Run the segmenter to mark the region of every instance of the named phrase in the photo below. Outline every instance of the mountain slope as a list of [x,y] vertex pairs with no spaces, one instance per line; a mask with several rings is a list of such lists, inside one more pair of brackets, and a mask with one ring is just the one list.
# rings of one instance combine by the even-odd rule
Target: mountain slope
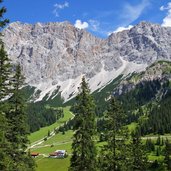
[[169,121],[171,120],[170,110],[171,102],[171,62],[165,61],[158,61],[147,67],[145,71],[138,73],[134,73],[130,76],[120,82],[118,86],[113,89],[113,94],[121,100],[126,113],[128,117],[127,123],[138,122],[140,126],[140,131],[142,135],[150,133],[157,133],[161,134],[170,132],[171,125]]
[[164,59],[171,60],[171,28],[165,28],[158,25],[144,22],[137,25],[130,30],[123,31],[118,33],[114,33],[106,39],[101,39],[94,36],[84,30],[77,29],[68,22],[56,23],[38,23],[34,25],[27,24],[23,24],[19,22],[16,22],[9,25],[4,31],[4,41],[6,45],[6,49],[13,63],[19,62],[22,66],[24,75],[26,79],[27,84],[35,88],[34,96],[34,101],[39,101],[46,97],[46,100],[55,98],[57,95],[61,95],[65,102],[71,99],[77,94],[79,85],[81,81],[82,76],[85,75],[89,83],[92,92],[102,88],[111,83],[114,79],[120,75],[127,75],[134,72],[139,72],[145,69],[149,65],[157,60]]

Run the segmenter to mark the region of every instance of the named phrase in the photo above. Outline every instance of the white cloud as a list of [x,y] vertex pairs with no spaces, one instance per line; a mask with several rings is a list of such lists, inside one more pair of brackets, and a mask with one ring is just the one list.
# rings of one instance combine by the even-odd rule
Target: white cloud
[[109,35],[112,33],[120,32],[124,30],[128,30],[132,28],[134,26],[130,25],[130,24],[140,17],[141,15],[144,11],[150,4],[150,0],[142,0],[141,3],[140,3],[136,5],[132,5],[128,3],[125,4],[122,11],[120,16],[120,20],[122,21],[119,25],[121,26],[116,29],[116,30],[108,32],[108,36]]
[[60,9],[64,9],[65,7],[69,7],[69,3],[67,2],[63,3],[65,4],[57,4],[57,3],[53,6],[56,8]]
[[133,26],[134,25],[130,25],[126,27],[118,27],[114,32],[114,33],[123,31],[124,30],[130,30]]
[[162,5],[160,8],[161,11],[164,11],[165,9],[164,5],[163,7]]
[[90,30],[102,36],[106,37],[108,34],[108,28],[104,27],[103,23],[104,25],[103,21],[102,23],[97,20],[91,19],[89,21],[88,19],[89,26],[89,30]]
[[171,2],[169,2],[166,7],[162,6],[160,8],[161,11],[167,10],[167,12],[168,10],[167,15],[163,20],[162,26],[166,27],[170,26],[168,27],[171,27]]
[[75,22],[74,26],[77,28],[82,29],[88,28],[89,26],[90,25],[86,22],[82,22],[81,20],[77,19]]
[[91,19],[88,21],[90,30],[91,30],[95,32],[99,31],[100,29],[100,22],[96,20]]
[[142,2],[141,3],[137,5],[125,4],[125,5],[122,12],[121,17],[124,21],[123,20],[124,24],[124,25],[128,25],[140,17],[140,16],[147,6],[148,7],[150,4],[150,0],[142,0]]
[[67,1],[62,4],[57,4],[59,3],[54,4],[54,8],[53,12],[57,18],[58,16],[59,18],[59,11],[64,9],[65,8],[69,7],[69,3]]

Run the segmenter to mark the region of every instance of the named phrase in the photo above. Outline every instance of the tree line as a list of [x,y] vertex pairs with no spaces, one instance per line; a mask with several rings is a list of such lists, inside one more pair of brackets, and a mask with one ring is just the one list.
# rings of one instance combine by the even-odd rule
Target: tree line
[[[138,84],[135,88],[129,92],[118,97],[117,97],[121,102],[128,119],[126,120],[127,124],[130,124],[131,122],[135,122],[139,123],[140,127],[139,133],[142,135],[146,135],[152,133],[157,134],[161,134],[170,133],[171,127],[171,113],[170,109],[171,103],[171,91],[170,82],[167,78],[162,80],[156,79],[157,80],[149,81],[145,81],[142,83]],[[104,122],[102,117],[99,121],[100,122]],[[103,126],[99,128],[103,129]]]
[[31,133],[37,131],[42,127],[48,126],[54,123],[58,120],[64,116],[64,113],[62,109],[54,108],[50,107],[46,107],[45,103],[43,102],[37,102],[35,103],[27,103],[26,111],[27,115],[27,122],[29,126],[29,129]]

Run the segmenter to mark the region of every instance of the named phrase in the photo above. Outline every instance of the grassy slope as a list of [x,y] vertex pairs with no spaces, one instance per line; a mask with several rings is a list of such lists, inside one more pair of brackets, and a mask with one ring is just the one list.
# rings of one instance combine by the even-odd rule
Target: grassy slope
[[[40,152],[38,153],[48,156],[50,152],[51,153],[57,150],[67,150],[68,154],[72,154],[71,153],[71,147],[73,131],[67,131],[64,135],[61,133],[56,134],[54,137],[46,141],[42,144],[40,145],[43,147],[38,147],[31,150],[33,152]],[[35,159],[36,161],[37,167],[36,171],[48,171],[46,170],[53,171],[67,171],[70,163],[70,155],[67,158],[63,159],[56,159],[45,157],[44,158],[41,154],[39,157]],[[43,146],[45,145],[49,144],[48,145],[50,146]],[[50,145],[54,144],[53,145],[53,146]]]
[[58,159],[44,158],[42,159],[38,158],[36,164],[37,162],[38,167],[37,167],[36,171],[67,171],[69,166],[70,161],[69,157],[65,159]]
[[65,132],[64,136],[62,133],[58,133],[56,136],[54,136],[48,140],[43,143],[43,145],[45,145],[49,144],[53,145],[61,143],[70,142],[72,141],[73,132],[74,131],[70,130],[66,132]]
[[63,124],[71,118],[73,117],[73,116],[69,110],[71,108],[67,107],[65,108],[64,109],[64,118],[59,119],[57,122],[49,126],[41,128],[40,130],[33,133],[29,136],[29,139],[31,143],[32,143],[45,137],[46,136],[47,136],[49,130],[50,132],[54,130],[54,128],[58,127]]
[[[37,168],[36,171],[48,171],[46,170],[53,171],[67,171],[70,164],[70,155],[72,152],[71,147],[72,141],[73,131],[69,130],[64,135],[61,133],[56,134],[55,136],[41,144],[41,146],[37,146],[37,147],[32,149],[31,151],[34,152],[40,152],[38,153],[48,156],[50,152],[51,153],[57,150],[67,150],[69,155],[67,158],[63,159],[56,159],[45,157],[44,158],[41,154],[38,158],[35,159],[37,164]],[[155,156],[155,152],[154,154],[150,153],[148,157],[150,161],[158,160],[159,161],[163,161],[164,156]],[[145,143],[146,138],[150,138],[155,142],[158,136],[159,135],[148,135],[150,136],[143,137],[143,143]],[[104,142],[100,142],[102,143],[97,143],[98,152],[101,149],[99,148],[105,144],[105,142]],[[161,136],[161,137],[165,138],[167,137],[170,141],[171,139],[171,135],[169,134],[167,135]],[[132,129],[134,129],[136,123],[134,123],[129,127]]]
[[[55,159],[46,157],[44,157],[49,155],[49,153],[51,153],[57,150],[67,150],[70,155],[71,153],[71,145],[72,141],[73,131],[69,130],[71,131],[67,131],[64,135],[61,133],[59,133],[54,136],[43,143],[39,146],[35,147],[36,148],[31,149],[31,152],[39,152],[40,154],[40,156],[35,159],[36,161],[37,166],[36,171],[48,171],[46,170],[53,171],[57,171],[55,170],[62,171],[67,171],[69,166],[70,160],[70,156],[64,159]],[[73,117],[73,116],[69,110],[71,108],[67,107],[65,108],[64,109],[64,118],[63,118],[59,120],[54,124],[50,126],[46,127],[43,128],[36,132],[31,134],[29,138],[31,141],[32,142],[36,141],[42,138],[47,135],[48,130],[53,131],[53,129],[59,126],[67,121],[71,118]]]
[[[53,152],[57,150],[67,150],[69,154],[71,154],[71,141],[68,142],[68,140],[72,140],[73,131],[67,131],[66,134],[62,135],[62,133],[60,133],[54,136],[53,139],[49,139],[41,146],[49,144],[49,146],[48,146],[37,148],[32,149],[32,151],[37,152],[41,153],[39,154],[44,154],[48,156],[48,154]],[[35,159],[37,164],[37,168],[36,171],[48,171],[46,170],[55,171],[67,171],[70,164],[70,155],[67,158],[63,159],[54,159],[46,157],[43,157],[41,156]],[[150,161],[158,160],[159,161],[163,161],[164,157],[160,155],[161,156],[155,156],[155,154],[150,153],[148,157]],[[102,142],[101,143],[97,143],[98,152],[101,149],[99,148],[105,144],[106,143]],[[157,134],[155,137],[154,135],[150,137],[152,137],[156,140],[157,138]],[[51,147],[52,143],[55,146]]]
[[[37,166],[36,171],[67,171],[70,164],[70,159],[72,151],[71,149],[72,141],[73,131],[69,130],[71,131],[67,131],[64,135],[61,133],[56,134],[54,137],[46,141],[42,144],[41,143],[41,147],[37,147],[31,150],[33,152],[39,152],[40,154],[40,156],[35,159],[36,161]],[[67,158],[63,159],[55,159],[41,156],[43,155],[41,154],[48,156],[48,154],[57,150],[67,150],[67,151],[69,155]],[[97,150],[99,151],[101,146],[102,146],[106,143],[102,142],[101,143],[97,143]],[[54,144],[53,145],[53,146],[50,145]],[[48,145],[50,146],[45,146]]]

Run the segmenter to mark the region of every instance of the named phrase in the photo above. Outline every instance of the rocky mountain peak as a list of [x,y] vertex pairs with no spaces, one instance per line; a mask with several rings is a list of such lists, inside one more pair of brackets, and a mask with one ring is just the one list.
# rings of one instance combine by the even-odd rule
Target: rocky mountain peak
[[44,23],[28,24],[17,22],[10,24],[4,31],[4,41],[6,45],[6,49],[13,62],[18,62],[22,65],[24,76],[26,77],[26,81],[29,85],[34,86],[42,92],[39,98],[40,101],[48,93],[50,97],[57,88],[60,91],[65,100],[69,99],[71,95],[76,94],[78,86],[83,75],[87,77],[92,91],[96,90],[104,86],[121,74],[127,74],[135,71],[137,72],[143,70],[148,65],[159,59],[171,60],[171,28],[165,28],[158,25],[144,22],[140,23],[129,30],[113,34],[106,39],[101,39],[96,37],[84,30],[76,28],[68,22],[54,23]]

